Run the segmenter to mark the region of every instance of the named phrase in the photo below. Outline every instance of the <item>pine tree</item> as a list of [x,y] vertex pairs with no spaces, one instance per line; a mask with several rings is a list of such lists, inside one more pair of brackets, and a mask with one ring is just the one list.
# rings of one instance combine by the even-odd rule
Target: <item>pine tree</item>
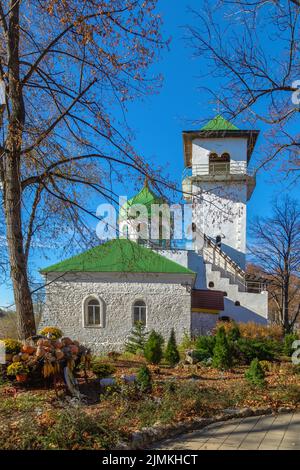
[[142,392],[151,392],[152,390],[152,378],[151,373],[147,365],[143,364],[138,371],[137,376],[137,383],[139,387]]
[[162,348],[164,340],[163,339],[161,335],[152,330],[147,341],[145,345],[144,351],[144,355],[148,362],[154,364],[159,364],[162,358],[163,354]]
[[222,325],[217,331],[216,336],[216,342],[213,353],[213,359],[212,363],[213,367],[220,369],[229,369],[232,364],[232,360],[231,349],[228,342],[225,329]]
[[253,359],[250,365],[248,370],[245,373],[245,377],[247,381],[254,385],[258,387],[263,387],[265,384],[265,373],[258,359],[256,358],[254,359]]
[[125,344],[125,350],[133,354],[143,354],[144,352],[144,348],[147,340],[147,336],[148,334],[145,330],[145,325],[141,322],[136,322],[132,330],[130,335],[127,340]]
[[165,358],[168,363],[172,366],[176,365],[179,362],[180,358],[179,353],[177,347],[174,329],[172,328],[170,336],[165,353]]

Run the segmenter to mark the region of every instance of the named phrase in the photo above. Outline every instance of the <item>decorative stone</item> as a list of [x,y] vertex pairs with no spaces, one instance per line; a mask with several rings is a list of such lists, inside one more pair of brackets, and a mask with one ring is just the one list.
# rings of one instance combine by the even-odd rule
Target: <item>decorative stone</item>
[[185,354],[185,362],[192,365],[198,363],[199,361],[195,356],[195,351],[193,350],[187,350]]
[[128,375],[123,374],[121,377],[121,378],[124,382],[125,383],[129,384],[131,383],[135,383],[137,381],[137,377],[136,374]]
[[100,379],[100,387],[103,388],[104,388],[116,385],[116,379],[114,378],[102,378],[104,379]]

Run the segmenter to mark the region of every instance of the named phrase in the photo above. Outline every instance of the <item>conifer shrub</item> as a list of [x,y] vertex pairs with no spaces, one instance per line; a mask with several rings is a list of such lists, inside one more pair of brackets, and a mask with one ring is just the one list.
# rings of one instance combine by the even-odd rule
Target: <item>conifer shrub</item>
[[213,357],[214,349],[216,342],[216,336],[199,336],[196,340],[196,341],[195,345],[196,349],[194,352],[195,357],[200,361],[204,361],[208,359]]
[[233,342],[238,341],[241,336],[240,330],[238,325],[236,324],[238,323],[233,322],[231,328],[229,329],[227,333],[227,337],[229,342]]
[[141,322],[136,322],[125,344],[125,351],[134,354],[139,354],[143,355],[148,333],[145,330],[145,325]]
[[161,335],[152,330],[145,345],[144,350],[144,355],[147,361],[152,364],[159,364],[163,356],[163,351],[162,349],[164,341]]
[[110,364],[106,364],[98,360],[94,360],[91,364],[91,369],[94,374],[100,379],[108,377],[115,373],[116,369]]
[[283,349],[283,353],[287,356],[291,357],[293,353],[295,350],[293,347],[294,340],[295,341],[299,339],[299,338],[298,334],[294,333],[288,333],[290,334],[286,334],[284,338]]
[[252,360],[256,358],[262,361],[273,361],[275,357],[276,352],[274,348],[273,341],[269,340],[259,340],[247,338],[240,338],[232,347],[233,354],[238,363],[243,364],[250,364]]
[[184,354],[186,350],[193,349],[195,349],[195,342],[196,342],[195,338],[191,338],[191,335],[185,330],[181,341],[178,347],[180,354]]
[[178,352],[174,329],[172,328],[169,340],[168,341],[165,353],[165,358],[168,364],[172,366],[176,365],[179,361],[180,359],[179,350]]
[[245,377],[248,382],[252,385],[259,387],[264,387],[266,383],[265,380],[265,374],[264,370],[262,366],[257,358],[253,359],[250,365],[248,370],[245,373]]
[[150,393],[152,390],[152,378],[151,373],[149,369],[146,364],[143,364],[138,371],[137,376],[137,383],[142,393]]
[[225,329],[222,327],[217,330],[216,337],[215,335],[216,341],[215,346],[213,351],[213,355],[212,366],[219,369],[229,369],[232,365],[232,354],[230,346],[228,342]]

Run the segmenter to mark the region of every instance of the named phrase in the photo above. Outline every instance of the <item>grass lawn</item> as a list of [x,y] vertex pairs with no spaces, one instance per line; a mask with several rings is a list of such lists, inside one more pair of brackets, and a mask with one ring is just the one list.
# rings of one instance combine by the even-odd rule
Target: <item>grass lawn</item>
[[[224,372],[202,365],[186,366],[171,368],[166,366],[152,367],[153,389],[150,394],[139,394],[132,385],[122,385],[118,390],[110,389],[104,394],[100,394],[99,382],[90,372],[87,385],[81,375],[79,379],[81,391],[87,396],[87,402],[79,406],[66,395],[62,384],[57,397],[53,389],[43,388],[29,388],[17,386],[14,382],[1,382],[0,387],[0,449],[103,449],[112,448],[119,439],[126,440],[130,433],[136,430],[159,422],[167,424],[190,419],[196,416],[203,417],[212,417],[224,408],[259,407],[271,406],[275,410],[282,406],[294,408],[300,407],[300,374],[290,362],[267,363],[268,370],[266,374],[267,385],[263,389],[250,386],[244,377],[246,367],[242,366],[235,367],[230,371]],[[119,378],[123,374],[131,374],[137,371],[144,359],[125,356],[115,361],[109,360],[116,368],[115,378]],[[108,362],[108,358],[103,358],[104,363]]]

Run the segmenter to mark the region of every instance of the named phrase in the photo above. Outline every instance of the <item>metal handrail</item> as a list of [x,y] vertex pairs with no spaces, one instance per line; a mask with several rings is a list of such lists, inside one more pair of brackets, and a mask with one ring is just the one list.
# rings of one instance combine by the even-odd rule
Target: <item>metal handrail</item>
[[243,175],[254,176],[254,170],[250,169],[245,162],[240,162],[232,161],[230,162],[213,162],[202,164],[194,164],[190,167],[185,167],[183,171],[183,178],[188,177],[206,176],[229,175]]
[[246,272],[236,263],[223,251],[208,237],[204,234],[204,241],[211,247],[236,271],[243,277],[245,278],[246,274]]
[[[206,246],[210,246],[218,255],[223,258],[226,263],[230,265],[239,276],[238,279],[234,274],[234,282],[239,285],[243,288],[245,292],[249,292],[249,290],[254,290],[256,285],[258,286],[257,291],[262,292],[265,288],[265,283],[260,281],[250,280],[249,281],[246,279],[247,273],[236,263],[223,251],[209,238],[205,234],[203,235]],[[225,269],[220,268],[227,272],[229,276],[233,276],[231,272]]]

